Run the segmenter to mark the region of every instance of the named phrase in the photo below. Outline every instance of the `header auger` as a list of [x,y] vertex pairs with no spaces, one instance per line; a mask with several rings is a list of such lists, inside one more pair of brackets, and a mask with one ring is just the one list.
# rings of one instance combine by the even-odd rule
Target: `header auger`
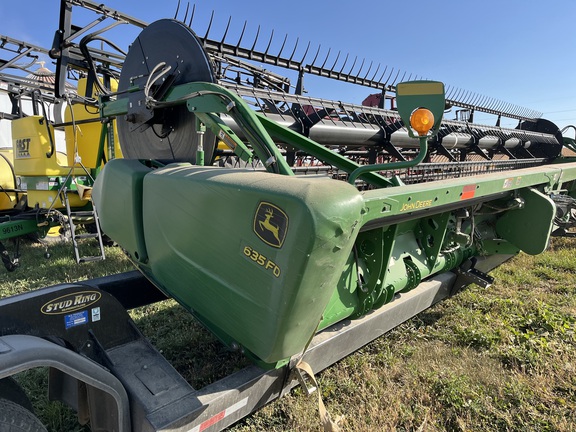
[[[95,113],[80,124],[101,127],[90,167],[96,178],[91,195],[104,233],[121,246],[139,272],[76,284],[64,284],[0,301],[0,316],[15,317],[26,309],[31,321],[0,327],[0,342],[12,348],[0,352],[8,364],[30,364],[25,347],[37,347],[36,363],[54,367],[55,396],[71,404],[101,430],[220,430],[296,386],[296,377],[309,368],[321,370],[428,307],[473,282],[489,289],[494,279],[487,272],[521,251],[535,255],[547,249],[551,235],[571,235],[575,222],[576,162],[562,156],[563,145],[574,148],[574,141],[534,111],[445,86],[439,81],[418,79],[375,64],[307,48],[298,55],[298,41],[290,49],[286,37],[277,51],[271,36],[264,51],[256,48],[259,36],[247,42],[243,31],[238,41],[227,41],[229,23],[222,37],[211,38],[212,20],[203,37],[192,30],[194,12],[186,8],[183,20],[162,19],[149,24],[89,0],[62,0],[60,22],[50,54],[56,63],[55,98]],[[242,351],[255,365],[201,390],[193,389],[142,336],[124,310],[173,297],[231,349]],[[363,105],[316,97],[304,82],[308,74],[365,86]],[[108,37],[118,25],[134,25],[139,33],[127,50]],[[93,21],[83,26],[73,24],[73,10],[80,7],[95,13]],[[495,125],[480,125],[473,122],[475,111],[495,115]],[[71,76],[83,83],[75,93],[64,85]],[[516,128],[500,127],[503,117],[519,122]],[[86,386],[71,397],[65,391],[82,382]],[[73,116],[59,126],[76,128],[78,119]],[[445,119],[447,110],[460,108],[457,119]],[[10,370],[0,368],[0,379],[11,374]]]

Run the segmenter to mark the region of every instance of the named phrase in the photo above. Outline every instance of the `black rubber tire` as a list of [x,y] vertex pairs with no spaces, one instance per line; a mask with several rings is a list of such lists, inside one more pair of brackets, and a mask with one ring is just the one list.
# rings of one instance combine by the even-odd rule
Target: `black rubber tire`
[[47,432],[47,430],[34,414],[20,405],[5,399],[0,399],[0,432]]
[[31,402],[22,388],[12,377],[8,377],[0,380],[0,400],[8,400],[20,405],[21,406],[30,411],[33,412],[33,408]]

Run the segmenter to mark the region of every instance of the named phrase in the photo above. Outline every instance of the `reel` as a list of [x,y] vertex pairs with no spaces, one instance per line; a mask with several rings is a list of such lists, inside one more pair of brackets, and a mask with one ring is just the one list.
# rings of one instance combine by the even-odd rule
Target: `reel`
[[[191,29],[181,22],[170,19],[164,19],[155,22],[145,28],[131,45],[122,68],[118,90],[126,93],[129,100],[129,110],[125,116],[116,118],[121,148],[125,158],[134,159],[153,159],[163,163],[172,162],[186,162],[195,163],[199,137],[196,131],[196,116],[187,109],[186,104],[164,104],[160,101],[176,85],[193,82],[215,82],[214,69],[198,38]],[[204,135],[204,149],[206,160],[211,161],[216,143],[215,135],[208,131]],[[135,91],[130,90],[136,87],[141,90]]]

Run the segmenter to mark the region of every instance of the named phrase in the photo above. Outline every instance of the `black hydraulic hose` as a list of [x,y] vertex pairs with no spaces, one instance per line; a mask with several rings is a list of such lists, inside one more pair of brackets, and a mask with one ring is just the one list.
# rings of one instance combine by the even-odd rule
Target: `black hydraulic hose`
[[[45,115],[43,121],[44,119],[46,126],[50,144],[50,151],[46,153],[46,158],[50,158],[54,155],[56,148],[53,137],[50,130],[48,118]],[[42,124],[42,119],[40,121]],[[44,115],[46,114],[44,111]]]
[[16,188],[17,184],[17,180],[14,167],[11,161],[4,155],[0,153],[0,157],[2,157],[6,162],[10,168],[11,170],[13,181],[14,187],[13,191],[12,189],[6,189],[1,186],[0,187],[1,190],[9,196],[8,193],[10,192],[14,192],[15,194],[16,201],[19,201],[20,197],[19,199],[18,191]]
[[39,89],[33,91],[38,94],[43,115],[43,119],[40,119],[40,123],[45,122],[46,127],[50,145],[50,151],[46,153],[46,158],[50,158],[54,155],[56,148],[53,136],[50,129],[50,124],[49,119],[47,113],[46,107],[42,99],[42,95]]
[[11,198],[9,194],[11,193],[15,193],[19,192],[15,189],[7,189],[0,185],[0,193],[1,193],[5,194],[8,198],[9,199]]
[[574,125],[567,125],[561,130],[561,134],[564,135],[569,129],[573,129],[575,133],[575,140],[576,138],[576,126]]
[[43,208],[36,208],[28,210],[15,214],[11,218],[12,221],[21,220],[38,220],[40,215],[41,216],[45,216],[49,215],[47,209]]
[[[120,48],[116,45],[110,41],[104,38],[96,35],[101,34],[104,29],[96,32],[88,35],[81,39],[79,46],[81,52],[84,56],[89,68],[94,74],[95,78],[98,76],[98,71],[91,54],[87,44],[95,40],[98,40],[107,44],[121,53],[126,56],[126,53]],[[94,83],[103,94],[109,94],[110,90],[106,89],[102,84],[97,77]]]

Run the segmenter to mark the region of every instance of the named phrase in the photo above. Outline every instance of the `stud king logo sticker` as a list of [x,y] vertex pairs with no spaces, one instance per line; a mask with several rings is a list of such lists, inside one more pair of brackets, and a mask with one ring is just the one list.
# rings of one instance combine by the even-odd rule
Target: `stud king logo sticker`
[[53,299],[42,306],[41,311],[43,314],[50,315],[67,314],[87,307],[99,301],[101,297],[101,293],[97,291],[84,291],[73,293]]

